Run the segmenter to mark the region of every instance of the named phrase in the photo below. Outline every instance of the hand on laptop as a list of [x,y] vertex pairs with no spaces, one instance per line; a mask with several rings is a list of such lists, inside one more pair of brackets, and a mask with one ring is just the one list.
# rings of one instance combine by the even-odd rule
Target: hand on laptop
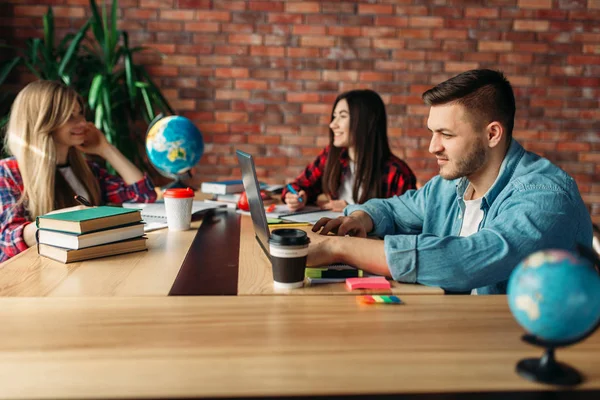
[[326,235],[332,232],[339,236],[346,236],[367,237],[367,233],[373,229],[373,223],[370,217],[367,213],[361,211],[357,211],[348,216],[339,217],[335,219],[327,218],[321,218],[312,228],[312,232],[318,232],[322,235]]
[[[288,207],[290,211],[294,212],[299,210],[305,207],[306,203],[307,196],[305,190],[300,190],[297,195],[291,192],[287,192],[285,198],[285,202]],[[299,199],[303,199],[300,203]]]

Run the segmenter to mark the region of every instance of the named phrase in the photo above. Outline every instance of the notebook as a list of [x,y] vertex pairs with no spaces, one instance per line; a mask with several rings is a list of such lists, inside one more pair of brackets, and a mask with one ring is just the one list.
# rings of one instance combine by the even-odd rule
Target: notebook
[[[163,225],[166,227],[166,212],[164,202],[158,202],[154,203],[123,203],[123,208],[138,209],[141,211],[141,216],[143,220],[147,224],[150,229],[145,229],[146,232],[153,229],[157,229]],[[201,201],[193,201],[192,208],[192,214],[198,213],[206,210],[218,208],[226,207],[226,204],[212,203]]]

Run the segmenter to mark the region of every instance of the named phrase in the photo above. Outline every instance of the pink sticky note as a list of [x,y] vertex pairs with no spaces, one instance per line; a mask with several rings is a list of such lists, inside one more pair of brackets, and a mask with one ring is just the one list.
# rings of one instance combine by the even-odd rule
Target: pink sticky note
[[367,277],[365,278],[350,278],[346,279],[346,285],[349,290],[360,289],[390,289],[391,287],[390,283],[386,279],[385,277]]

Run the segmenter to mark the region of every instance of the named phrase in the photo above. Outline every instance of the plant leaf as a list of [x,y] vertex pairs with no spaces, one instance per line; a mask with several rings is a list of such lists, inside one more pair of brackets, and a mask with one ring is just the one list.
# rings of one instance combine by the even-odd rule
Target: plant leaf
[[104,75],[98,74],[93,78],[89,93],[88,100],[88,104],[93,110],[96,106],[100,91],[103,89],[103,83]]
[[90,0],[90,4],[92,12],[92,29],[97,41],[101,48],[105,47],[104,46],[105,38],[104,31],[101,18],[98,9],[98,7],[95,0]]
[[[113,0],[112,4],[111,15],[111,38],[110,49],[111,55],[115,56],[115,48],[118,42],[120,35],[119,31],[117,29],[117,22],[118,4],[118,0]],[[113,64],[118,63],[118,58],[113,59]]]
[[49,5],[47,13],[43,16],[43,23],[44,37],[46,58],[49,60],[53,58],[54,46],[54,20],[52,8]]
[[148,120],[150,120],[154,119],[154,113],[151,100],[150,101],[150,96],[148,95],[147,88],[142,86],[140,89],[141,89],[142,97],[143,99]]
[[17,65],[21,62],[22,58],[20,57],[16,57],[11,60],[4,63],[1,69],[0,70],[0,85],[2,85],[10,73],[14,68]]
[[60,63],[58,70],[58,75],[62,77],[64,74],[67,67],[71,62],[74,56],[77,54],[79,46],[85,35],[90,25],[91,21],[89,19],[84,25],[78,32],[69,46]]

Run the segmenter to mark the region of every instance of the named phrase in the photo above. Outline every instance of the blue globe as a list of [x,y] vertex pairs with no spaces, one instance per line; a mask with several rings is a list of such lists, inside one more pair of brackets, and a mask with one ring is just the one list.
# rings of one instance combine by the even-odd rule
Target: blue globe
[[556,341],[560,342],[578,339],[597,325],[600,320],[600,277],[590,262],[565,250],[547,250],[533,253],[521,262],[511,274],[507,290],[509,306],[518,323],[529,333],[547,341]]
[[203,138],[201,133],[195,125],[187,118],[180,116],[168,116],[160,119],[152,124],[149,128],[146,139],[146,149],[150,162],[163,174],[169,177],[175,178],[179,175],[188,171],[197,164],[203,154],[204,148]]

